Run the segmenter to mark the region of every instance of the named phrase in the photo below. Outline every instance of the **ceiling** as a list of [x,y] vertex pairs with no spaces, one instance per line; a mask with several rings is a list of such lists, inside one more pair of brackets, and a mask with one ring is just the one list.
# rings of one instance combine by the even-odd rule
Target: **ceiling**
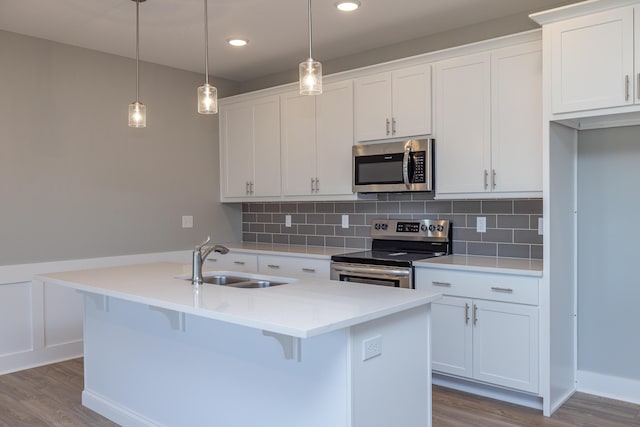
[[[336,0],[314,0],[312,4],[313,18],[313,58],[321,62],[494,19],[548,9],[571,2],[567,0],[361,0],[362,8],[348,14],[335,9]],[[303,0],[209,0],[209,74],[241,82],[298,67],[308,56],[307,21],[307,2]],[[135,58],[135,2],[130,0],[0,0],[0,29],[128,57]],[[140,4],[140,60],[198,72],[204,71],[204,29],[203,0],[148,0]],[[251,40],[246,48],[233,48],[225,43],[229,37],[243,37]]]

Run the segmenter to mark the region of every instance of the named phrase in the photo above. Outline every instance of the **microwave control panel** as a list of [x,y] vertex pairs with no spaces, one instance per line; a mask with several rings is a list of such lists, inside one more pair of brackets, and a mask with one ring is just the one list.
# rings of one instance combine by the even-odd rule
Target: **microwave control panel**
[[426,183],[426,176],[425,172],[426,166],[426,153],[423,151],[419,151],[411,154],[413,166],[413,172],[411,182],[414,183]]

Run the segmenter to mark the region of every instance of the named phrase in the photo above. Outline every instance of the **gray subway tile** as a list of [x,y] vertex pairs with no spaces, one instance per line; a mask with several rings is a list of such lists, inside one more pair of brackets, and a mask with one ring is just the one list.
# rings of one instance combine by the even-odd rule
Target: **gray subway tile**
[[297,224],[292,224],[292,226],[290,227],[288,227],[284,224],[280,224],[281,230],[280,232],[284,234],[298,234],[298,229],[299,225]]
[[315,225],[305,224],[302,224],[298,225],[298,234],[313,235],[317,234],[316,233],[316,227]]
[[323,213],[318,213],[320,214],[314,213],[309,213],[307,214],[306,215],[306,223],[309,224],[324,224],[325,222],[325,214]]
[[541,245],[531,245],[530,250],[530,255],[532,259],[536,259],[539,260],[543,259],[543,246]]
[[458,241],[454,240],[452,243],[452,253],[454,254],[458,254],[463,255],[467,254],[467,242],[465,241]]
[[400,207],[399,202],[395,201],[384,201],[382,202],[377,202],[377,211],[380,213],[399,213],[400,211]]
[[242,231],[245,232],[249,232],[250,230],[250,223],[243,222],[242,225]]
[[347,228],[342,228],[341,225],[335,225],[334,228],[334,235],[337,236],[355,236],[355,227],[352,226]]
[[453,201],[453,206],[452,208],[454,213],[481,213],[481,201],[477,200],[462,200],[458,201]]
[[377,200],[380,201],[388,201],[388,193],[377,193]]
[[483,242],[509,243],[513,243],[513,229],[487,229],[486,233],[480,233]]
[[245,222],[256,222],[257,220],[257,215],[254,213],[243,213],[242,216],[242,221]]
[[370,237],[371,231],[371,227],[369,226],[354,226],[355,232],[355,236],[362,237]]
[[281,231],[281,225],[279,224],[265,224],[264,227],[264,231],[267,233],[280,233]]
[[298,203],[297,207],[298,211],[298,213],[315,213],[315,203],[309,202],[311,203]]
[[514,230],[514,243],[539,244],[543,244],[543,236],[538,234],[538,230]]
[[376,213],[377,211],[377,202],[357,202],[355,205],[355,212],[358,213]]
[[325,246],[332,247],[345,247],[345,238],[343,237],[326,237],[325,240]]
[[474,230],[477,226],[477,217],[484,217],[486,220],[486,225],[487,229],[492,228],[496,228],[497,224],[497,215],[486,215],[467,215],[467,227],[474,228]]
[[530,223],[529,228],[534,230],[538,230],[538,220],[542,218],[542,216],[540,215],[531,215],[529,216],[530,220]]
[[485,214],[491,213],[498,214],[513,214],[513,200],[482,200],[482,213]]
[[497,256],[497,243],[472,242],[467,242],[467,255],[492,256]]
[[502,257],[521,258],[530,258],[530,245],[518,244],[498,244],[498,256]]
[[317,213],[333,213],[335,212],[334,203],[326,202],[318,202],[320,203],[316,203],[316,209],[315,207]]
[[298,212],[297,208],[298,204],[293,202],[287,202],[285,203],[281,203],[280,206],[281,212],[289,214]]
[[425,213],[425,203],[421,201],[404,201],[400,203],[400,213]]
[[433,200],[435,196],[435,192],[431,191],[433,192],[412,192],[411,195],[411,200],[418,201],[422,201]]
[[458,227],[466,227],[466,220],[467,216],[463,214],[439,214],[437,219],[442,219],[449,220],[451,224],[451,225],[454,229]]
[[335,213],[354,213],[355,211],[355,207],[356,203],[352,202],[336,202],[334,205]]
[[387,200],[390,201],[408,201],[412,200],[410,192],[406,192],[404,193],[387,193]]
[[426,213],[453,213],[452,206],[452,201],[426,201]]
[[306,214],[291,214],[292,220],[292,224],[304,224],[306,221]]
[[365,215],[363,214],[348,214],[349,216],[349,224],[352,225],[365,225]]
[[305,244],[312,246],[325,246],[325,237],[323,236],[307,236],[307,243]]
[[537,214],[541,215],[543,212],[543,203],[542,199],[524,199],[520,200],[514,200],[514,213],[531,214]]
[[366,214],[365,219],[365,224],[367,225],[371,225],[373,221],[380,219],[387,219],[391,216],[388,214],[376,213],[378,214]]
[[244,212],[248,212],[250,208],[249,207],[249,203],[245,202],[243,203],[242,204],[242,211]]
[[277,213],[281,212],[280,211],[280,203],[265,203],[264,208],[264,212]]
[[348,248],[361,249],[365,249],[366,247],[366,241],[364,238],[354,237],[349,237],[345,238],[345,247]]
[[249,206],[249,212],[254,212],[258,213],[260,212],[264,212],[264,203],[250,203]]
[[273,235],[269,234],[263,234],[261,233],[257,235],[257,242],[264,243],[273,243]]
[[242,236],[242,241],[245,242],[256,242],[256,234],[254,233],[243,233]]
[[289,244],[296,245],[306,245],[307,243],[307,236],[303,235],[289,235]]
[[454,227],[452,230],[453,239],[459,241],[478,241],[478,242],[482,240],[481,233],[479,233],[473,228],[466,228]]
[[333,236],[334,234],[334,226],[332,225],[327,225],[321,224],[323,225],[316,225],[316,234],[320,235],[329,236]]
[[325,214],[324,223],[327,224],[333,224],[333,225],[342,223],[342,215],[338,214]]
[[415,214],[405,213],[407,214],[391,214],[390,213],[389,218],[393,219],[404,220],[413,220]]
[[264,223],[271,223],[273,218],[272,214],[270,213],[258,213],[257,216],[257,222]]
[[529,228],[529,215],[497,215],[497,228],[525,229]]
[[265,231],[265,224],[261,223],[250,223],[250,227],[249,231],[255,233],[261,233]]
[[273,243],[282,244],[289,244],[289,235],[287,234],[274,234],[273,237]]

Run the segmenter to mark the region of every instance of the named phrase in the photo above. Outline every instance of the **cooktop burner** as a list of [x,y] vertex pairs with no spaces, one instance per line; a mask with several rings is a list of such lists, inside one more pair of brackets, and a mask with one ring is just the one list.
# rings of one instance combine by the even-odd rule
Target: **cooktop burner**
[[331,259],[336,262],[405,267],[411,267],[414,261],[450,254],[451,228],[448,220],[433,220],[429,219],[415,220],[404,220],[382,219],[374,221],[371,228],[372,244],[371,250],[335,255]]

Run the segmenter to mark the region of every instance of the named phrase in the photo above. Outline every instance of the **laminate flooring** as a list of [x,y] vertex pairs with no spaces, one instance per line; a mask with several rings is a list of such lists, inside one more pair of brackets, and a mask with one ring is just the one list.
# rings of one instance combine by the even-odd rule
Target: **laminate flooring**
[[[550,418],[542,416],[540,411],[439,387],[434,386],[433,401],[433,427],[527,427],[531,426],[558,427],[578,426],[585,427],[640,427],[640,406],[581,393],[577,393]],[[59,363],[0,376],[0,427],[113,427],[115,424],[81,405],[81,394],[83,387],[83,359],[75,359]],[[411,426],[388,426],[393,427],[415,427]]]

